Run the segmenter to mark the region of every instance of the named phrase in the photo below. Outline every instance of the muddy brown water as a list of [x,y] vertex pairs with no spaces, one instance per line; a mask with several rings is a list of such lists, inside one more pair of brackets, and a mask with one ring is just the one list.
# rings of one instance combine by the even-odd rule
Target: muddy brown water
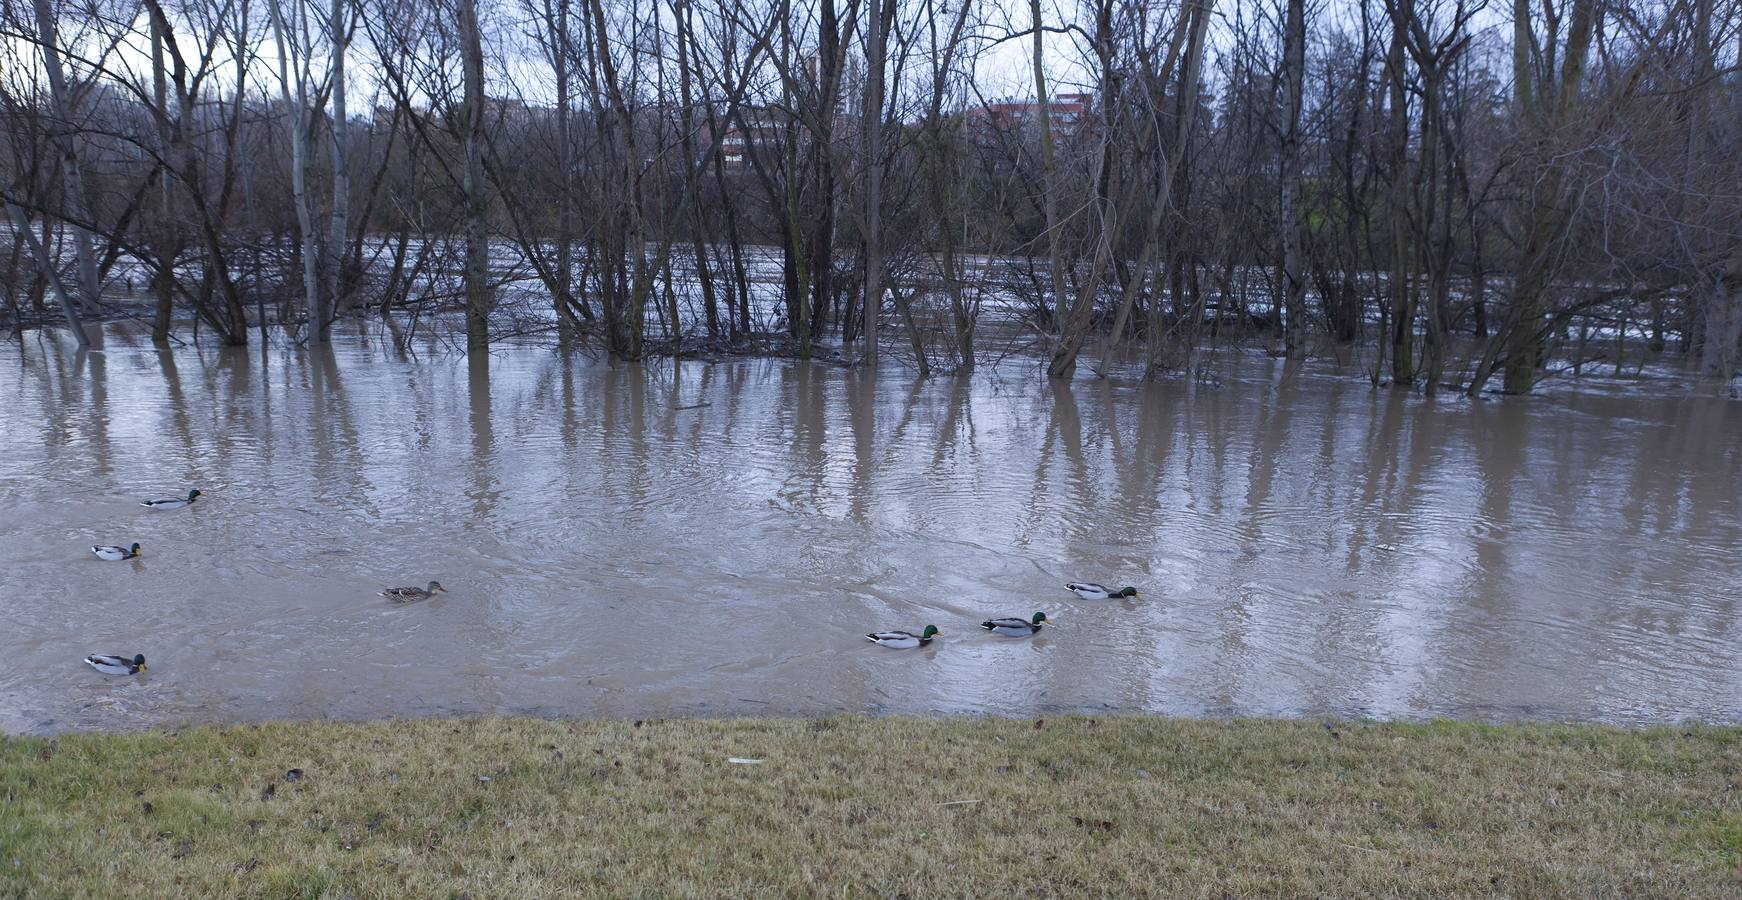
[[[1527,400],[1430,400],[1370,387],[1351,374],[1291,373],[1265,357],[1230,358],[1209,381],[1043,383],[1026,364],[964,381],[770,360],[619,368],[534,347],[495,351],[485,372],[438,348],[411,359],[349,337],[324,356],[277,349],[264,357],[191,347],[164,355],[130,341],[88,354],[36,335],[0,350],[0,730],[29,732],[162,726],[188,722],[510,713],[604,716],[1127,710],[1187,715],[1373,716],[1638,722],[1741,719],[1742,405],[1676,391],[1556,390]],[[931,624],[944,636],[925,651],[892,651],[865,643],[864,632]],[[1040,611],[1058,620],[1035,639],[984,634],[980,619]],[[150,670],[139,678],[105,678],[79,662],[91,652],[145,653]],[[1140,586],[1138,602],[1084,602],[1060,587],[1074,578]],[[435,578],[449,590],[430,602],[393,607],[374,591]],[[136,503],[194,487],[206,494],[192,509],[159,513]],[[140,561],[98,562],[87,546],[138,541]]]

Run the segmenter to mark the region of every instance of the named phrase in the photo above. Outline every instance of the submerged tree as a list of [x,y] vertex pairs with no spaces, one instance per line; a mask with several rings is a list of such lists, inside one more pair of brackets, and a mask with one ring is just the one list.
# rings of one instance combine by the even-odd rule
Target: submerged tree
[[[1198,348],[1252,340],[1295,359],[1316,352],[1359,355],[1374,380],[1426,390],[1521,391],[1599,356],[1615,361],[1679,349],[1717,380],[1736,373],[1742,336],[1742,172],[1727,148],[1742,132],[1742,5],[1730,0],[1553,0],[1500,7],[1474,0],[1089,0],[998,9],[957,0],[451,0],[145,0],[138,9],[87,0],[11,0],[0,7],[0,183],[14,207],[0,275],[7,314],[17,325],[65,320],[63,289],[81,319],[127,312],[138,276],[159,342],[179,324],[224,340],[323,340],[330,325],[369,311],[403,335],[442,314],[462,323],[473,352],[495,337],[551,329],[563,343],[630,359],[709,346],[810,355],[821,340],[853,342],[855,359],[967,370],[1033,346],[1053,378],[1070,378],[1090,347],[1104,376],[1136,356],[1143,376],[1194,363]],[[1482,16],[1510,17],[1512,28],[1482,29]]]

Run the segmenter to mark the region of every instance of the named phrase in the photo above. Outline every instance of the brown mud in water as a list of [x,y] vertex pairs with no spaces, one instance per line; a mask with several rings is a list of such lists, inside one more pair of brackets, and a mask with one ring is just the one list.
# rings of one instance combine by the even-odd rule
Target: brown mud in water
[[[1342,375],[1291,375],[1261,355],[1224,361],[1217,381],[1044,383],[1028,366],[958,381],[772,360],[620,368],[536,348],[498,350],[483,370],[439,351],[412,360],[348,339],[328,354],[118,346],[81,356],[34,338],[0,348],[0,730],[155,727],[191,721],[505,713],[576,716],[865,712],[994,712],[1113,709],[1181,714],[1653,721],[1742,719],[1742,405],[1706,397],[1567,391],[1523,399],[1428,401]],[[1057,621],[1033,639],[983,633],[982,618],[1039,611]],[[866,644],[868,630],[942,628],[930,648],[899,652]],[[145,675],[112,679],[81,665],[86,652],[146,654]],[[1060,586],[1078,579],[1141,587],[1138,602],[1079,601]],[[428,601],[394,606],[374,592],[438,579],[448,590]],[[152,511],[137,502],[196,487],[206,495],[189,510]],[[139,541],[141,560],[102,563],[87,547]]]

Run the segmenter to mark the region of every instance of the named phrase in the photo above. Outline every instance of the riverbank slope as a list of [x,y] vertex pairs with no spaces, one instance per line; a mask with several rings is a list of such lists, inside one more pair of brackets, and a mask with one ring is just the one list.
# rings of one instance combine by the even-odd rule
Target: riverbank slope
[[868,718],[627,721],[425,720],[195,728],[181,731],[0,739],[0,895],[382,896],[731,895],[1282,894],[1728,895],[1742,877],[1742,729],[1698,727],[1627,730],[1594,726],[1355,723],[1074,716],[1041,720]]

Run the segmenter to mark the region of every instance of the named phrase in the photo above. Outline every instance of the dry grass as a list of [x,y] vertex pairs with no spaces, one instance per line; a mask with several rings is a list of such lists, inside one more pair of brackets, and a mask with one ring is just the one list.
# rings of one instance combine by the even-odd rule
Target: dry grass
[[[515,719],[292,724],[0,740],[0,895],[350,897],[1079,895],[1735,895],[1742,882],[1741,730],[1706,728],[1633,731],[1592,727],[1363,724],[1065,717],[1050,720],[884,719],[563,722]],[[728,764],[728,756],[764,759],[761,765]]]

